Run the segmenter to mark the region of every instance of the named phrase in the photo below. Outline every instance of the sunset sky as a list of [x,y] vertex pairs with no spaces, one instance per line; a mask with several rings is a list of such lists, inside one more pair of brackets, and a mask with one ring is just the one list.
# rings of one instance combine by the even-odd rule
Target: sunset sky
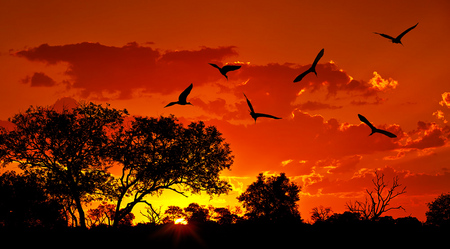
[[[173,192],[149,198],[155,207],[171,205],[187,206],[191,202],[216,206],[239,205],[236,198],[262,172],[271,175],[283,172],[302,187],[299,205],[302,219],[309,220],[311,208],[321,205],[332,208],[334,212],[345,212],[345,202],[364,199],[364,189],[371,188],[374,169],[382,170],[390,184],[395,175],[408,192],[397,198],[392,205],[401,205],[406,209],[387,213],[395,217],[414,216],[425,222],[426,204],[441,194],[450,191],[450,104],[450,1],[358,1],[243,0],[215,1],[111,1],[107,0],[71,1],[0,0],[0,77],[1,97],[0,118],[1,122],[31,106],[50,106],[65,100],[90,101],[100,104],[110,103],[113,108],[125,108],[133,115],[158,117],[173,114],[184,124],[201,120],[217,127],[229,144],[235,158],[232,169],[221,174],[233,184],[233,192],[210,200],[206,194],[184,197]],[[310,73],[301,82],[293,83],[294,78],[308,68],[322,47],[325,53],[317,65],[317,77]],[[193,105],[164,107],[192,83],[193,87],[188,99]],[[359,120],[357,114],[362,114],[377,127],[397,134],[394,139],[378,134],[370,135],[371,129]],[[279,120],[259,118],[256,123],[252,120],[243,92],[249,98],[256,112],[266,113],[283,118]],[[241,69],[228,73],[228,81],[208,63],[242,65]],[[395,36],[417,23],[417,27],[402,38],[403,45],[393,43],[373,32]]]

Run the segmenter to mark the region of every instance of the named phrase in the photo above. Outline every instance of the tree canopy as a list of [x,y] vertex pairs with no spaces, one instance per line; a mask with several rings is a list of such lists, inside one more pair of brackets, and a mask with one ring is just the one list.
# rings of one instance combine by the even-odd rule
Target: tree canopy
[[[115,226],[130,213],[135,205],[142,202],[150,204],[145,200],[145,196],[161,194],[164,189],[174,191],[183,195],[187,192],[198,193],[203,191],[210,195],[226,194],[232,187],[219,177],[220,172],[231,167],[233,160],[229,146],[222,137],[220,132],[213,126],[206,127],[203,122],[193,122],[185,128],[174,116],[157,118],[139,117],[129,117],[126,110],[119,110],[105,106],[90,103],[59,111],[44,107],[31,107],[23,113],[16,114],[10,121],[16,126],[13,130],[0,129],[0,154],[2,165],[16,164],[27,174],[35,175],[49,194],[64,204],[66,212],[70,214],[73,224],[86,227],[84,205],[94,200],[107,200],[116,202],[116,209],[113,216]],[[121,167],[122,175],[113,176],[108,170],[113,167]],[[124,198],[131,196],[133,200],[123,205]]]
[[[130,128],[116,132],[113,136],[114,142],[110,151],[112,159],[120,164],[122,168],[122,175],[118,178],[116,191],[118,220],[132,210],[135,205],[142,202],[151,205],[143,199],[148,195],[158,195],[164,190],[171,190],[183,195],[187,192],[196,193],[203,191],[210,195],[221,195],[232,189],[228,182],[220,179],[219,174],[223,169],[229,169],[232,164],[233,160],[229,146],[221,136],[220,132],[213,126],[206,127],[203,122],[193,122],[186,127],[177,122],[174,116],[157,118],[137,117],[132,121]],[[121,211],[119,208],[126,196],[134,196]]]
[[107,166],[104,162],[105,149],[108,143],[107,131],[121,124],[124,112],[107,107],[90,103],[70,110],[57,111],[51,108],[41,107],[31,107],[23,113],[16,114],[10,121],[15,125],[15,129],[11,131],[2,130],[1,137],[2,161],[4,165],[17,162],[22,170],[35,174],[44,185],[48,192],[62,199],[68,211],[73,215],[72,208],[76,209],[79,216],[71,215],[76,224],[79,220],[81,227],[86,227],[83,204],[98,198],[106,191],[112,178],[107,171]]
[[426,213],[427,223],[440,226],[450,226],[450,194],[442,194],[433,201],[429,203],[428,204],[428,210]]
[[250,185],[248,187],[244,193],[236,198],[241,202],[243,202],[243,206],[247,211],[246,215],[251,219],[264,220],[272,222],[301,220],[297,203],[300,199],[299,194],[301,187],[289,180],[283,172],[278,176],[274,176],[266,177],[261,173],[257,176],[257,180]]

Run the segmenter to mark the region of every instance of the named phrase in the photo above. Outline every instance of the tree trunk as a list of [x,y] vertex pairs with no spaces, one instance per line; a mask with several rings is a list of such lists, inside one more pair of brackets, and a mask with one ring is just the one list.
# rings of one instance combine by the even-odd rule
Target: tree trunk
[[74,196],[75,201],[77,210],[79,214],[80,227],[85,228],[87,228],[85,220],[85,214],[79,196]]

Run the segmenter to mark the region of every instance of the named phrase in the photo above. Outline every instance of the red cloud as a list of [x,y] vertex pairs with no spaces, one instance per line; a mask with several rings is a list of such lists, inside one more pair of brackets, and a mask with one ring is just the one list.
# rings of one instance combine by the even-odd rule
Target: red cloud
[[184,89],[186,84],[194,80],[197,86],[203,84],[213,78],[218,73],[214,70],[205,70],[210,68],[208,62],[222,59],[228,56],[236,55],[234,47],[204,48],[193,51],[175,51],[161,52],[150,47],[141,46],[136,43],[130,43],[122,47],[107,46],[97,43],[83,43],[54,46],[44,44],[34,48],[17,52],[16,55],[30,60],[53,64],[61,62],[67,62],[69,66],[66,73],[73,78],[68,87],[81,89],[83,98],[91,96],[104,97],[104,93],[119,93],[119,98],[124,99],[130,98],[133,90],[138,89],[165,94]]
[[[17,52],[16,55],[32,61],[54,64],[62,62],[69,64],[65,74],[70,76],[70,80],[62,82],[69,87],[81,90],[82,98],[94,98],[107,99],[109,95],[121,99],[130,99],[134,90],[139,90],[145,93],[159,93],[166,94],[182,91],[186,84],[194,83],[196,87],[215,81],[225,81],[224,77],[214,68],[209,65],[210,62],[221,64],[224,58],[238,55],[233,46],[213,48],[203,47],[197,50],[162,51],[134,43],[130,43],[122,47],[108,46],[97,43],[82,42],[82,43],[52,46],[45,44],[30,49]],[[221,85],[223,90],[227,89],[241,97],[243,91],[256,102],[261,110],[280,116],[290,115],[292,104],[297,97],[297,93],[302,90],[314,92],[325,87],[327,98],[332,97],[341,92],[368,101],[373,97],[377,101],[381,100],[376,94],[392,87],[394,80],[384,80],[377,74],[369,82],[355,80],[333,63],[317,64],[318,77],[312,74],[306,76],[301,82],[293,83],[293,79],[302,71],[303,67],[290,63],[262,65],[243,65],[241,69],[232,72],[226,85]],[[43,85],[50,86],[55,83],[41,73],[35,73],[35,85]],[[332,106],[311,107],[312,102],[307,104],[312,108],[336,108]],[[236,81],[243,84],[236,85]]]
[[[399,178],[398,182],[404,186],[406,186],[406,195],[414,196],[421,195],[436,195],[442,193],[442,189],[450,189],[450,173],[436,174],[413,173],[407,170],[396,170],[390,167],[385,167],[378,170],[385,175],[385,182],[392,185],[392,178],[398,176]],[[321,194],[326,194],[345,195],[345,193],[362,191],[373,188],[373,184],[372,182],[374,170],[366,171],[349,179],[342,179],[330,180],[326,178],[313,184],[309,185],[303,190],[312,194],[316,194],[320,191]]]
[[[404,136],[400,128],[396,126],[385,127],[381,124],[379,127],[396,133],[400,138],[392,139],[380,134],[369,135],[371,129],[364,124],[346,124],[340,123],[335,119],[324,120],[323,116],[311,115],[297,110],[293,112],[293,117],[284,117],[280,120],[258,119],[255,124],[247,112],[248,125],[233,125],[223,120],[211,120],[207,122],[216,125],[230,144],[237,155],[246,155],[244,159],[236,157],[236,165],[241,165],[245,168],[233,168],[234,172],[253,170],[258,171],[274,170],[274,165],[279,165],[281,171],[289,170],[292,175],[298,175],[299,171],[305,172],[297,162],[304,161],[312,162],[326,158],[339,160],[332,165],[335,173],[348,172],[355,169],[359,159],[358,155],[371,154],[378,151],[390,151],[403,147],[398,141]],[[293,160],[283,168],[281,161]],[[238,160],[250,160],[241,162]]]
[[339,109],[343,107],[341,106],[336,106],[323,103],[322,103],[315,101],[308,101],[306,102],[298,105],[299,109],[307,111],[308,110],[312,110],[329,109]]
[[441,147],[447,143],[450,136],[450,127],[448,126],[441,127],[434,123],[426,123],[419,120],[417,130],[410,132],[409,135],[412,139],[405,145],[405,148],[411,148],[422,149],[434,147]]

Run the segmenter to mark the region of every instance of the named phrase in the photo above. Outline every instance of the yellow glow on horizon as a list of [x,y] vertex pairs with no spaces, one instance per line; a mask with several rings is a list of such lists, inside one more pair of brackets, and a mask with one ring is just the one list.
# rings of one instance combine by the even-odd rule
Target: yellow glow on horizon
[[185,225],[187,225],[187,221],[183,218],[178,218],[180,219],[176,219],[174,222],[174,224]]

